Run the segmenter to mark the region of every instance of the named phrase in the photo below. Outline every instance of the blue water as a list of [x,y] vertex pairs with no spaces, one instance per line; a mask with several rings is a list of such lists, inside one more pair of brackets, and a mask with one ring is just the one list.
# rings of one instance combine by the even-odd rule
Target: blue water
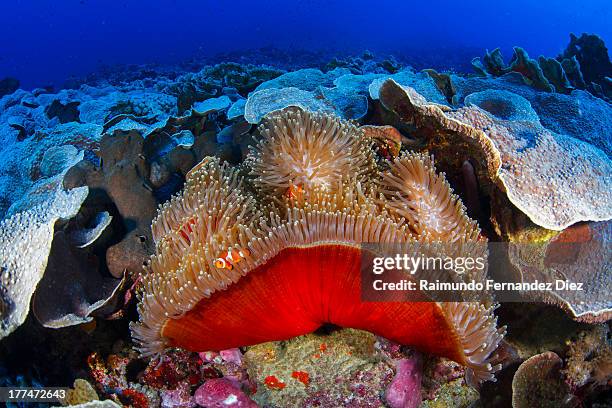
[[293,1],[271,0],[258,1],[236,0],[3,0],[0,10],[0,78],[11,76],[18,78],[24,88],[52,85],[59,86],[70,76],[82,76],[105,65],[153,63],[167,64],[223,52],[269,47],[315,51],[362,52],[365,48],[379,54],[414,55],[423,50],[441,50],[436,53],[443,61],[445,53],[451,54],[465,48],[490,49],[500,46],[509,58],[511,45],[522,45],[534,58],[541,54],[555,57],[569,41],[568,33],[596,32],[608,43],[612,43],[612,8],[609,0],[567,1],[544,0],[484,1],[413,1],[311,0]]

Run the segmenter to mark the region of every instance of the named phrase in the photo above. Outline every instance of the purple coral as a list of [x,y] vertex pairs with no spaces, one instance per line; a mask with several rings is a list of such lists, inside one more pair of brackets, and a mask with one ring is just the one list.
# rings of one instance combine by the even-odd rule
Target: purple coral
[[416,354],[412,358],[396,360],[396,374],[385,394],[385,398],[389,406],[393,408],[415,408],[419,406],[421,402],[422,361],[420,355]]
[[257,404],[253,401],[242,391],[229,381],[225,379],[211,379],[197,389],[194,396],[197,404],[203,407],[210,408],[224,408],[228,407],[235,408],[257,408]]

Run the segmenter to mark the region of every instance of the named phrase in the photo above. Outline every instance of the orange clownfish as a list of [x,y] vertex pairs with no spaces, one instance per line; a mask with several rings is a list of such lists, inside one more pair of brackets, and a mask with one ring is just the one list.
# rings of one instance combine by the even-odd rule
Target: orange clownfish
[[215,266],[220,269],[225,269],[232,270],[233,268],[232,263],[238,263],[243,259],[250,256],[250,250],[246,249],[231,249],[223,253],[220,257],[215,260]]

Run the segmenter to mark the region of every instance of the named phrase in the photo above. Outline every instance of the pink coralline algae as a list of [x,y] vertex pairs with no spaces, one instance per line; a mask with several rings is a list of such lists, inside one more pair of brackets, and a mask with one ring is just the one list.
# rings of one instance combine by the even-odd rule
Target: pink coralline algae
[[385,398],[389,406],[393,408],[415,408],[419,406],[421,402],[422,361],[420,355],[416,355],[408,359],[401,359],[396,361],[396,374],[385,394]]
[[218,358],[220,353],[209,351],[206,352],[199,352],[198,354],[201,360],[206,363],[210,363],[215,362],[216,357],[217,361],[221,361]]
[[194,399],[190,394],[190,386],[188,382],[184,382],[179,384],[176,389],[172,390],[163,391],[160,393],[161,399],[161,408],[192,408],[196,406]]
[[240,365],[242,362],[242,354],[238,348],[231,348],[233,349],[224,350],[220,351],[221,358],[225,361],[228,362],[234,363]]
[[239,389],[229,381],[224,379],[211,379],[198,388],[195,393],[194,397],[197,404],[203,407],[212,408],[224,408],[228,407],[235,408],[257,408],[257,404],[254,402]]
[[198,353],[198,354],[202,361],[210,363],[215,362],[219,363],[222,361],[233,363],[240,365],[242,362],[242,355],[241,351],[237,348],[233,348],[231,349],[223,350],[217,353],[212,351],[202,352]]

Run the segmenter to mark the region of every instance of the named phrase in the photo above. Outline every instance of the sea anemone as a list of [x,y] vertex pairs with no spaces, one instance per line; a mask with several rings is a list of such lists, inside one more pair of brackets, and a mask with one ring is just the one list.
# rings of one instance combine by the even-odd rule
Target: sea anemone
[[337,191],[342,180],[349,176],[359,183],[365,181],[376,169],[372,147],[372,141],[364,136],[364,132],[351,123],[334,116],[320,113],[312,113],[298,109],[273,112],[265,117],[258,130],[262,138],[252,149],[247,159],[247,165],[251,167],[251,174],[255,177],[254,184],[263,196],[278,199],[288,195],[292,197],[307,194],[315,189],[330,193]]
[[454,195],[443,175],[436,173],[431,157],[420,154],[405,154],[395,159],[391,168],[388,172],[383,173],[380,185],[381,190],[384,194],[381,204],[394,216],[404,218],[414,233],[428,240],[436,240],[451,242],[458,240],[478,240],[479,230],[476,222],[470,219],[466,214],[465,209],[458,196]]
[[[314,331],[326,323],[369,331],[417,349],[450,358],[467,366],[469,380],[476,382],[493,379],[498,366],[490,365],[491,356],[503,336],[504,328],[498,329],[491,307],[475,302],[447,302],[363,301],[361,288],[362,258],[369,255],[361,243],[395,244],[409,252],[411,243],[425,243],[432,237],[446,237],[453,234],[472,240],[478,237],[478,227],[462,213],[458,199],[451,194],[448,184],[439,181],[429,158],[417,155],[405,156],[390,165],[390,175],[382,176],[383,192],[379,191],[378,175],[370,148],[353,125],[328,116],[287,109],[270,115],[260,131],[263,138],[247,159],[252,168],[256,193],[250,193],[249,179],[239,178],[238,171],[209,157],[190,174],[183,192],[163,206],[153,224],[156,251],[147,267],[139,297],[140,321],[132,324],[133,336],[142,355],[153,355],[168,347],[179,347],[196,351],[217,350],[287,339]],[[432,188],[428,205],[443,206],[437,213],[444,220],[454,219],[449,214],[455,210],[455,222],[438,223],[448,230],[443,234],[429,222],[419,223],[422,233],[415,234],[419,214],[413,211],[411,219],[389,213],[406,197],[416,201],[427,195],[409,194],[413,187]],[[395,181],[406,195],[385,201],[385,194],[391,194]],[[297,184],[303,186],[302,195],[287,195],[286,191]],[[275,197],[274,205],[264,204],[258,194]],[[415,173],[402,170],[408,162],[414,167]],[[433,182],[422,184],[422,177],[431,177]]]

